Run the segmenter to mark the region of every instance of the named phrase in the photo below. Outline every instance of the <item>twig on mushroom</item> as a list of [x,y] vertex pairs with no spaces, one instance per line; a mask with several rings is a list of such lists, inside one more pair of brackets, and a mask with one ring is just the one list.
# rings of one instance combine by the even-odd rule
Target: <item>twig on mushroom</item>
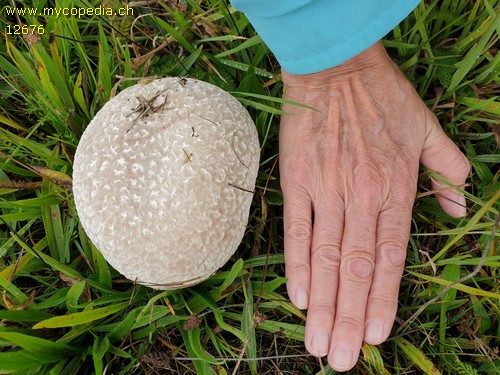
[[167,102],[168,96],[169,95],[165,95],[163,103],[155,106],[154,103],[159,96],[167,90],[156,93],[151,99],[147,99],[142,96],[137,96],[136,98],[140,103],[134,108],[133,108],[131,113],[126,117],[128,117],[135,113],[139,113],[135,119],[131,126],[126,132],[127,133],[136,125],[138,121],[144,117],[148,117],[150,113],[151,114],[163,109]]
[[[234,146],[234,138],[237,132],[242,130],[238,129],[233,133],[231,144],[232,149],[239,162],[248,169],[249,168],[241,159],[236,151],[236,150]],[[193,115],[194,115],[211,123],[219,127],[220,127],[220,125],[211,120],[208,119],[202,116],[193,113]],[[194,127],[193,129],[193,135],[191,136],[195,136],[194,133]]]
[[234,153],[240,163],[248,169],[249,168],[241,159],[236,151],[235,147],[234,146],[234,138],[236,134],[237,133],[242,130],[238,129],[233,133],[231,146]]
[[256,192],[254,191],[253,191],[243,188],[231,183],[228,183],[229,186],[233,187],[246,192],[254,194]]
[[213,124],[218,127],[220,127],[220,125],[211,120],[208,119],[195,113],[192,113],[192,115],[196,116]]
[[183,162],[183,164],[185,164],[189,162],[192,162],[192,159],[193,153],[188,153],[183,147],[182,149],[184,153],[185,153],[186,157]]

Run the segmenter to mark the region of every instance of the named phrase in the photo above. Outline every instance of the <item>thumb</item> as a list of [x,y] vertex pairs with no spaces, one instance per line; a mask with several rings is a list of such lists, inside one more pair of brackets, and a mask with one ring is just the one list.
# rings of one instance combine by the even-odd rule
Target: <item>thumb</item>
[[[427,133],[420,160],[423,165],[437,173],[453,185],[458,187],[463,186],[470,171],[470,166],[469,162],[465,156],[445,133],[434,115],[428,110],[426,117],[426,121]],[[466,215],[466,207],[465,198],[463,194],[454,189],[450,189],[447,183],[432,178],[432,186],[434,190],[443,190],[437,193],[437,198],[441,206],[447,214],[453,217],[462,217]]]

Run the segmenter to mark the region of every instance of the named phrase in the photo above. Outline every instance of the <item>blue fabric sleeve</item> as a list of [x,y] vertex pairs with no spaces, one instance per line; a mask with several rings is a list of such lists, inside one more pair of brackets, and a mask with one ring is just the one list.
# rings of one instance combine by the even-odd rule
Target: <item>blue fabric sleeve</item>
[[263,40],[272,51],[284,70],[293,74],[307,74],[327,69],[340,64],[363,51],[380,39],[391,30],[414,9],[420,0],[256,0],[230,0],[236,9],[243,11]]

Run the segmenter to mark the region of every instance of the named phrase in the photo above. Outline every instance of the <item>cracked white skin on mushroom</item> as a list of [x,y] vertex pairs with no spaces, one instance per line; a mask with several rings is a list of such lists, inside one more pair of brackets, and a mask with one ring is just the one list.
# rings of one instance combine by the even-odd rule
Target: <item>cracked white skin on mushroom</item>
[[111,265],[129,279],[156,289],[173,289],[193,285],[206,279],[227,262],[242,240],[247,222],[258,170],[260,148],[256,128],[246,109],[233,97],[216,86],[197,80],[172,77],[154,81],[144,86],[138,84],[124,90],[104,105],[85,130],[75,154],[73,178],[73,187],[77,211],[85,232]]

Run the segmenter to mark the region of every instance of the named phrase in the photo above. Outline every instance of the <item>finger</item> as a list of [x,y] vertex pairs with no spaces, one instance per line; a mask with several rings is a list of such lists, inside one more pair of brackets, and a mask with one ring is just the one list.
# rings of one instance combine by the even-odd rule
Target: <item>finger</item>
[[[422,164],[436,172],[454,185],[459,186],[463,185],[470,171],[470,164],[465,156],[445,133],[432,113],[428,112],[427,116],[428,134],[427,134],[420,160]],[[447,214],[454,217],[462,217],[466,215],[466,204],[464,195],[456,190],[445,189],[449,186],[444,183],[433,179],[433,189],[439,190],[444,189],[436,195],[440,204]]]
[[365,311],[373,274],[375,253],[375,233],[378,214],[382,205],[379,192],[377,179],[363,177],[362,171],[358,191],[354,191],[352,203],[346,207],[345,218],[345,226],[343,236],[341,254],[341,261],[336,309],[336,313],[329,354],[328,361],[336,371],[346,371],[353,367],[357,360],[364,335]]
[[319,200],[319,204],[315,205],[315,211],[311,252],[311,292],[305,334],[305,346],[311,354],[319,357],[324,356],[328,353],[335,314],[340,258],[340,247],[344,223],[344,206],[342,198],[337,194],[337,198],[327,203]]
[[415,175],[398,184],[394,184],[393,194],[386,201],[378,218],[376,248],[375,268],[366,311],[364,341],[370,344],[377,345],[386,340],[390,333],[393,325],[397,310],[399,287],[405,264],[407,245],[410,231],[411,215],[416,189],[416,170]]
[[288,278],[287,285],[288,296],[294,305],[301,309],[306,309],[308,305],[310,286],[310,249],[312,233],[311,204],[311,200],[309,194],[304,190],[292,185],[288,187],[282,186],[284,201],[284,242],[285,264],[285,271]]

